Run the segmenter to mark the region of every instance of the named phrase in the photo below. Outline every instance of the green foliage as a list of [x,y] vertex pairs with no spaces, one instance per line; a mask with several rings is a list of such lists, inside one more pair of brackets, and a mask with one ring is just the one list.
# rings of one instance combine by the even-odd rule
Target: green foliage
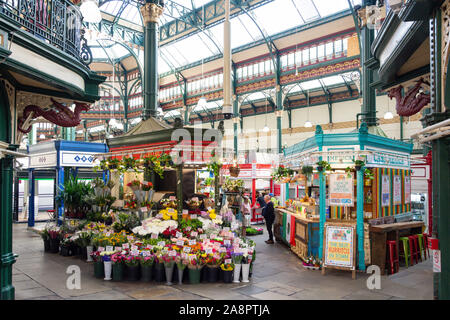
[[302,170],[303,176],[304,174],[307,178],[307,180],[308,178],[309,180],[313,173],[313,167],[311,166],[303,166],[301,170]]
[[330,171],[331,169],[331,168],[330,164],[326,161],[322,161],[324,160],[318,162],[315,164],[319,167],[323,167],[323,169],[327,170],[325,171]]
[[289,168],[285,168],[284,166],[279,166],[277,169],[276,168],[272,174],[272,176],[273,180],[277,181],[282,179],[283,178],[291,176],[295,173],[294,172],[293,170]]
[[354,160],[354,165],[357,166],[361,166],[361,167],[365,165],[365,162],[361,160]]
[[365,179],[366,178],[372,180],[374,179],[374,175],[372,171],[370,169],[366,168],[364,172]]
[[181,230],[186,228],[187,227],[191,227],[193,231],[194,230],[198,229],[203,227],[203,223],[199,220],[198,219],[194,219],[188,220],[182,219],[181,222],[179,222],[178,228]]
[[138,216],[132,213],[128,214],[129,213],[125,213],[121,212],[118,216],[115,223],[112,226],[115,232],[119,232],[123,230],[128,231],[126,232],[131,232],[132,229],[140,225],[141,223]]
[[69,213],[77,212],[81,213],[85,213],[90,210],[91,206],[88,199],[93,196],[93,189],[91,185],[83,182],[79,182],[77,177],[70,175],[63,185],[63,189],[59,188],[59,193],[55,199],[59,207],[63,204]]
[[227,191],[228,192],[241,192],[244,186],[244,181],[240,179],[231,179],[228,177],[227,177],[223,185],[223,189]]

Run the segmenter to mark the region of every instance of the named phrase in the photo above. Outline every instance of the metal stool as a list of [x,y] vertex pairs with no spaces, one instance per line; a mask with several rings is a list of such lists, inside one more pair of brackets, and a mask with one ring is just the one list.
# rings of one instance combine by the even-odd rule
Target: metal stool
[[390,266],[391,274],[397,273],[399,269],[399,260],[397,248],[397,242],[395,241],[387,241],[388,253],[388,265]]

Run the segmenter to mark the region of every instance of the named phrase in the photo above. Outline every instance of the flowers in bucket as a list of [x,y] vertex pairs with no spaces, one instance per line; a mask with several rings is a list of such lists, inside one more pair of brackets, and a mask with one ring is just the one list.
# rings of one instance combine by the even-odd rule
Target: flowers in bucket
[[198,255],[192,254],[189,255],[188,263],[187,267],[190,269],[201,269],[203,266],[203,264],[199,263]]
[[135,200],[126,200],[125,203],[124,208],[129,209],[135,209],[137,208],[137,204]]
[[215,254],[208,254],[206,260],[206,262],[207,266],[212,267],[217,267],[221,264],[223,260],[223,256],[217,253],[213,253]]
[[193,198],[186,202],[188,206],[191,210],[195,210],[199,208],[201,206],[202,200],[199,200],[198,197],[193,197]]
[[100,253],[100,255],[102,259],[102,261],[111,261],[111,256],[116,252],[112,251],[104,251]]
[[124,254],[121,252],[117,252],[111,255],[111,260],[113,263],[114,264],[119,264],[124,262],[125,258]]
[[234,269],[234,263],[222,263],[220,266],[220,268],[224,271],[233,271]]
[[231,256],[232,258],[232,262],[235,264],[240,264],[244,262],[242,262],[243,260],[243,254],[241,253],[233,252]]
[[140,262],[141,258],[140,256],[134,255],[127,255],[124,260],[125,264],[128,266],[138,266]]
[[176,259],[176,263],[178,270],[183,270],[188,266],[189,262],[188,260],[181,258],[181,256],[177,256]]
[[304,266],[319,267],[321,267],[322,263],[323,262],[319,259],[313,256],[308,256],[303,263]]
[[50,239],[61,239],[62,237],[62,233],[59,227],[55,227],[48,230],[48,234]]
[[172,219],[173,220],[177,220],[178,218],[178,214],[176,210],[172,208],[165,208],[167,209],[160,210],[160,212],[158,213],[162,214],[163,221],[164,220],[168,220]]
[[241,263],[244,264],[250,264],[252,260],[252,255],[248,253],[244,253],[243,252],[242,257]]
[[140,262],[141,266],[152,266],[155,262],[155,256],[153,254],[150,254],[146,255],[142,255]]
[[168,268],[169,268],[173,267],[176,262],[177,255],[175,251],[175,253],[169,253],[174,251],[168,251],[162,255],[162,259],[165,267]]
[[102,258],[100,254],[102,253],[99,251],[94,251],[90,254],[94,261],[94,262],[98,262],[101,261]]

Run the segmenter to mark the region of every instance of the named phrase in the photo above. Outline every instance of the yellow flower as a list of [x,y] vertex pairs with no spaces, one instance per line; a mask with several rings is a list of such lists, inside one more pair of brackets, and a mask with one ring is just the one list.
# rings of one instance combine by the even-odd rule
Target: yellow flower
[[210,217],[212,220],[216,219],[216,214],[214,213],[210,213]]

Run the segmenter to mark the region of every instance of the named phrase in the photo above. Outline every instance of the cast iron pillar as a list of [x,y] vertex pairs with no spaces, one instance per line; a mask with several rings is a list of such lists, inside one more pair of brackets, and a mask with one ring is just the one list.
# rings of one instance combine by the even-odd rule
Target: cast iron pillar
[[[376,93],[374,88],[369,85],[374,81],[374,71],[367,66],[368,62],[374,57],[371,50],[371,46],[374,40],[374,26],[366,23],[361,30],[361,46],[362,82],[362,87],[363,103],[362,107],[363,119],[369,127],[377,125],[376,112]],[[376,0],[363,0],[362,6],[367,10],[367,6],[371,6],[376,4]]]
[[143,18],[144,26],[144,90],[143,94],[144,98],[144,109],[143,118],[145,120],[151,117],[156,117],[157,112],[158,100],[158,40],[159,36],[158,31],[158,21],[163,12],[163,1],[153,0],[146,0],[146,4],[141,7],[140,10]]
[[17,256],[12,253],[12,195],[13,173],[13,157],[8,155],[1,159],[0,160],[0,186],[1,190],[0,197],[1,198],[0,205],[1,210],[0,215],[0,284],[0,300],[13,300],[15,297],[15,290],[12,284],[12,264],[14,264]]

